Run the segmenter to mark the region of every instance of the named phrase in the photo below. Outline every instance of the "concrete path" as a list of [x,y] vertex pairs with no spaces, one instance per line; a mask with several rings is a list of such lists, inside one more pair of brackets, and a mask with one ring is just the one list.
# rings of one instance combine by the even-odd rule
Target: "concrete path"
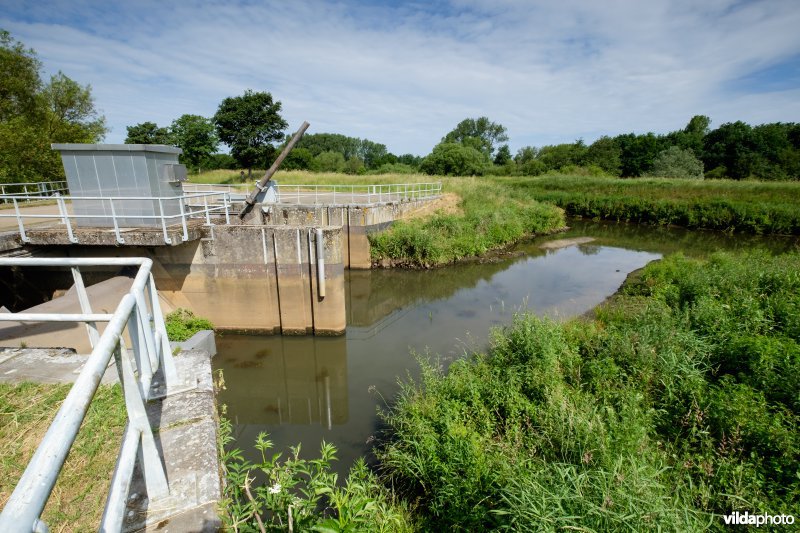
[[[24,217],[23,222],[25,229],[50,224],[56,224],[60,223],[59,218],[43,218],[35,216],[37,215],[48,215],[57,217],[60,213],[57,204],[53,203],[48,205],[36,205],[19,208],[20,214]],[[11,230],[18,231],[18,224],[15,211],[12,207],[6,207],[0,210],[0,232]],[[71,214],[71,206],[68,206],[68,210]]]

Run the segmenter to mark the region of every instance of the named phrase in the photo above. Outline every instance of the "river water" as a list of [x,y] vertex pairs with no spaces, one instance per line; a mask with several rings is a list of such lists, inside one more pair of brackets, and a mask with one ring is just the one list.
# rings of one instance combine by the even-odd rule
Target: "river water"
[[[482,261],[426,271],[384,270],[346,272],[347,335],[335,338],[234,335],[218,335],[214,366],[224,372],[226,389],[220,392],[219,403],[225,404],[239,447],[248,452],[260,431],[267,432],[279,451],[302,442],[304,458],[316,457],[322,440],[335,444],[339,451],[335,470],[343,474],[358,456],[370,457],[371,443],[382,425],[377,410],[389,406],[399,390],[399,380],[415,379],[419,375],[417,357],[430,357],[445,367],[456,358],[486,348],[491,328],[509,324],[517,312],[527,312],[560,320],[570,318],[590,310],[616,291],[631,272],[668,253],[680,251],[688,255],[703,255],[718,250],[764,246],[777,251],[797,246],[795,239],[740,237],[718,233],[577,221],[571,221],[571,231],[522,243],[502,255]],[[543,247],[554,241],[582,238],[591,242],[549,249]]]

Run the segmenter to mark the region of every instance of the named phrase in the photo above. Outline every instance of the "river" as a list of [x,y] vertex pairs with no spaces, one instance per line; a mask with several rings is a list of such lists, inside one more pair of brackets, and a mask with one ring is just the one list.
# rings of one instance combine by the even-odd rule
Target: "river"
[[[267,432],[280,452],[302,442],[304,458],[317,457],[321,440],[332,443],[339,449],[335,469],[341,476],[360,455],[370,458],[372,444],[382,425],[377,411],[390,405],[400,389],[399,380],[417,379],[419,372],[417,357],[427,357],[445,367],[455,359],[486,348],[491,328],[510,324],[515,313],[526,312],[561,320],[579,316],[604,301],[618,289],[628,274],[669,253],[678,251],[695,257],[720,250],[763,246],[777,252],[797,246],[797,239],[746,237],[708,232],[573,220],[569,232],[523,242],[502,254],[482,260],[426,271],[384,270],[346,272],[347,335],[335,338],[268,336],[225,334],[217,336],[218,353],[213,364],[224,372],[226,387],[219,395],[219,404],[225,404],[239,446],[255,459],[250,450],[258,432]],[[556,244],[564,239],[594,240],[568,246]]]

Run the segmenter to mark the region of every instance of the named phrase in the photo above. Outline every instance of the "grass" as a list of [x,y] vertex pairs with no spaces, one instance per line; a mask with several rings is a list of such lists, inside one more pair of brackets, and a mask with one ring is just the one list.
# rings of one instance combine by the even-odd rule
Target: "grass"
[[533,199],[557,205],[565,209],[568,215],[660,225],[675,225],[691,228],[743,232],[757,234],[777,234],[800,235],[800,182],[773,182],[652,178],[626,179],[556,175],[549,175],[534,178],[512,178],[504,180],[506,184],[529,195]]
[[169,340],[180,342],[188,340],[199,331],[208,330],[213,330],[213,324],[207,319],[195,316],[193,312],[184,308],[178,308],[165,316],[165,323]]
[[511,326],[494,332],[489,352],[459,360],[445,372],[434,362],[424,361],[421,383],[406,383],[397,404],[383,415],[389,428],[378,454],[386,476],[419,511],[426,530],[562,530],[599,531],[723,529],[721,514],[747,510],[753,513],[790,514],[800,507],[800,263],[798,253],[775,256],[758,252],[742,254],[718,254],[703,262],[676,255],[647,267],[613,302],[597,311],[595,320],[559,324],[526,315],[517,317]]
[[[126,414],[120,386],[100,386],[43,513],[43,519],[53,531],[82,531],[95,530],[100,521],[126,421]],[[63,385],[21,383],[17,384],[0,384],[0,465],[0,507],[5,504],[71,386]]]

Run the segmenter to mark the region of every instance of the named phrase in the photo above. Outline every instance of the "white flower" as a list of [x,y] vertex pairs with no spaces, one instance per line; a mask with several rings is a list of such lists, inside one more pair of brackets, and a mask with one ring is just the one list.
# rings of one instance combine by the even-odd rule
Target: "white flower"
[[269,493],[272,494],[276,494],[280,492],[281,490],[281,485],[278,483],[275,484],[275,485],[269,488]]

